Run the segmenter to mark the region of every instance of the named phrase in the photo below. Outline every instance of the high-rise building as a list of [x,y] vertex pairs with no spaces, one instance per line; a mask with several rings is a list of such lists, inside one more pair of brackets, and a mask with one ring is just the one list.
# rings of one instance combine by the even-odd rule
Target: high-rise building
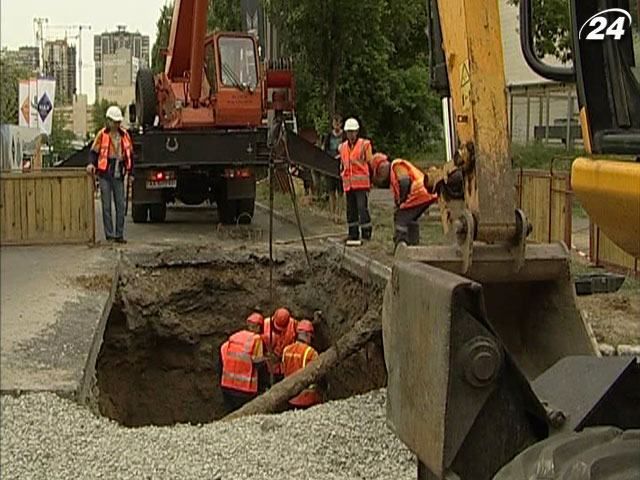
[[40,65],[39,56],[39,47],[23,46],[18,48],[18,50],[11,50],[3,49],[1,53],[2,59],[24,68],[28,69],[32,74],[38,71]]
[[55,40],[45,42],[43,59],[44,63],[43,68],[43,75],[55,78],[56,82],[56,98],[60,104],[71,104],[76,90],[76,50],[75,46],[69,45],[67,40]]
[[124,106],[135,99],[135,79],[138,69],[149,65],[149,36],[127,31],[125,26],[118,26],[116,31],[103,33],[94,36],[94,51],[96,94],[97,102],[104,98]]

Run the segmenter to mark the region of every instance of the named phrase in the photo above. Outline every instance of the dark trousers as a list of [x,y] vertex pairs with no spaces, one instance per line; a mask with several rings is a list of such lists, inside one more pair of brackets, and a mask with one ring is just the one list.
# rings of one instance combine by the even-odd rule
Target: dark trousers
[[368,206],[368,190],[351,190],[346,193],[346,207],[349,240],[360,240],[360,230],[363,239],[367,240],[371,239],[372,233],[372,226]]
[[243,392],[239,392],[224,388],[221,388],[223,396],[224,404],[227,411],[234,411],[238,409],[250,401],[258,395],[256,394],[248,394]]
[[394,236],[394,244],[396,245],[401,242],[405,242],[409,245],[419,245],[419,227],[418,220],[423,213],[428,210],[428,205],[419,205],[406,209],[396,209],[394,216],[395,231]]
[[[125,189],[124,178],[115,178],[110,175],[102,175],[97,178],[99,178],[100,192],[102,207],[102,213],[105,236],[107,240],[115,238],[123,238],[124,234],[125,216]],[[112,212],[112,198],[115,205],[115,233],[114,230]]]

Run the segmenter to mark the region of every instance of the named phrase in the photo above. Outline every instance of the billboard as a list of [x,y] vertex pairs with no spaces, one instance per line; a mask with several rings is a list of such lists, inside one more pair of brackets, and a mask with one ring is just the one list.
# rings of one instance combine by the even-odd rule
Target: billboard
[[52,127],[56,84],[54,79],[50,78],[33,78],[28,80],[20,80],[19,85],[18,100],[19,104],[18,121],[19,126],[24,127],[37,128],[43,133],[50,135]]
[[30,125],[31,112],[30,89],[30,84],[29,80],[21,80],[19,83],[18,115],[18,125],[21,127],[29,127]]

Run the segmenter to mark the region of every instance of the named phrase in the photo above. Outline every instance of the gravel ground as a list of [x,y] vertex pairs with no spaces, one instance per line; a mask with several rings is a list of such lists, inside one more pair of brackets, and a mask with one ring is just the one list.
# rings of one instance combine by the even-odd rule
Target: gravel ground
[[[68,479],[72,478],[145,479],[298,479],[414,479],[416,470],[414,457],[389,430],[385,423],[385,390],[380,390],[345,400],[332,402],[304,411],[291,411],[279,415],[250,417],[232,422],[218,422],[200,426],[148,427],[128,430],[105,418],[97,418],[85,408],[52,394],[32,394],[19,397],[3,396],[1,400],[1,455],[0,472],[2,479]],[[274,448],[277,456],[272,458],[265,454],[266,448]]]

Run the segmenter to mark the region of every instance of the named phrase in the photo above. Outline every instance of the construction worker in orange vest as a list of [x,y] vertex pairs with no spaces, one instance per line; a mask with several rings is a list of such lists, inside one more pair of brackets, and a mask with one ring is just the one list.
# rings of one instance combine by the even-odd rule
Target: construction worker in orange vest
[[[318,353],[311,345],[314,332],[313,324],[308,320],[303,320],[298,323],[297,330],[297,341],[284,349],[282,359],[283,371],[285,378],[306,367],[307,365],[318,357]],[[307,408],[322,402],[322,398],[315,385],[311,385],[295,397],[289,400],[290,405],[297,408]]]
[[248,316],[246,329],[234,333],[220,348],[220,357],[221,375],[220,384],[226,407],[230,410],[235,410],[258,395],[265,386],[260,384],[261,377],[264,378],[260,371],[265,362],[261,334],[265,320],[260,313],[253,313]]
[[282,354],[285,347],[295,342],[297,322],[291,315],[288,309],[281,307],[274,312],[273,316],[265,319],[264,324],[264,329],[262,335],[262,339],[267,351],[268,365],[271,374],[276,382],[283,378],[283,374],[281,366]]
[[372,232],[372,226],[368,206],[368,195],[371,187],[370,176],[370,167],[372,160],[372,148],[370,140],[357,137],[360,127],[358,121],[352,117],[345,121],[344,130],[348,139],[340,145],[341,173],[343,187],[346,197],[346,208],[348,228],[348,240],[359,241],[361,232],[363,240],[371,240]]
[[438,200],[437,194],[429,192],[427,177],[422,171],[406,160],[402,159],[396,159],[390,163],[386,154],[378,152],[374,157],[372,163],[374,182],[377,186],[384,188],[391,187],[395,204],[394,221],[395,227],[394,240],[395,246],[402,242],[411,245],[419,245],[419,227],[418,220],[431,204]]
[[[133,164],[133,145],[128,132],[120,126],[124,116],[117,106],[110,106],[106,113],[106,126],[97,133],[90,152],[90,162],[87,166],[87,172],[93,175],[97,172],[100,188],[103,222],[106,240],[126,243],[124,236],[125,212],[125,175],[131,175]],[[115,205],[116,219],[114,232],[111,206],[112,198]]]

